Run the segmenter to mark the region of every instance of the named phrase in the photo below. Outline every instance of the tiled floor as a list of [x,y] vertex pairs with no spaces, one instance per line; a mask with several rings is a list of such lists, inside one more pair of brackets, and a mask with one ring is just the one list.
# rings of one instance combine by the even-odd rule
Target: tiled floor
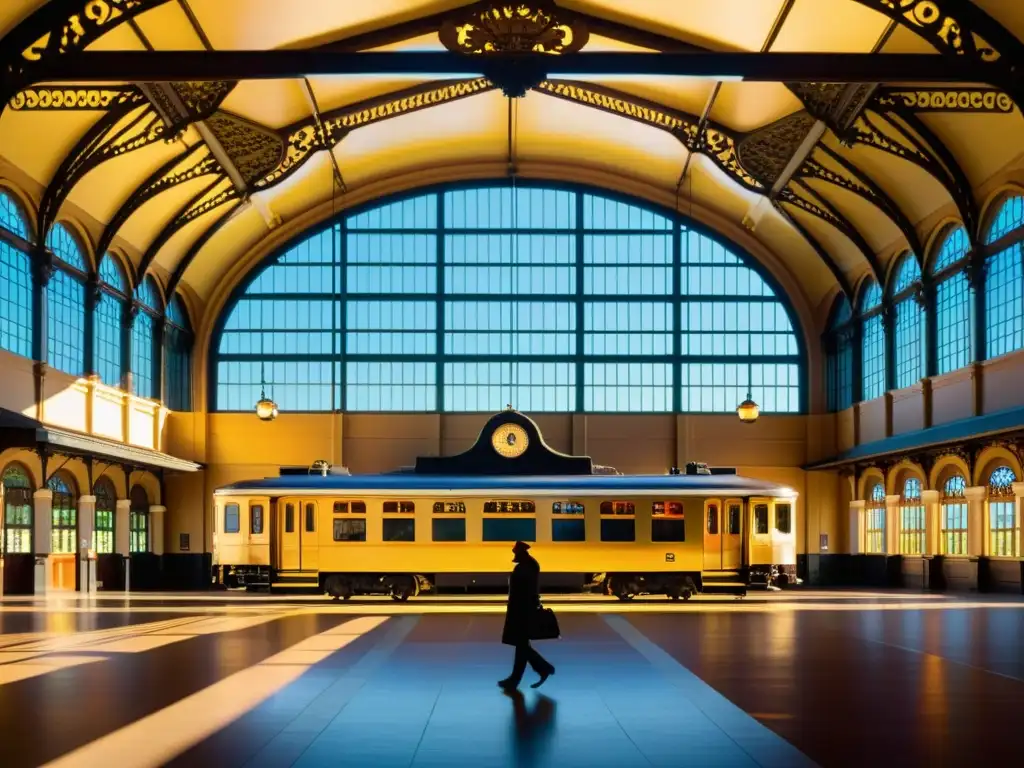
[[1024,602],[803,594],[756,603],[622,604],[599,601],[557,602],[564,639],[536,645],[559,670],[542,689],[531,691],[529,671],[520,695],[505,695],[494,685],[511,668],[511,649],[500,645],[501,605],[493,601],[427,601],[402,605],[163,598],[118,606],[82,601],[20,601],[0,605],[0,764],[4,768],[49,765],[71,768],[102,766],[435,766],[439,768],[526,766],[598,768],[602,766],[904,766],[1002,762],[1017,749],[1024,684]]

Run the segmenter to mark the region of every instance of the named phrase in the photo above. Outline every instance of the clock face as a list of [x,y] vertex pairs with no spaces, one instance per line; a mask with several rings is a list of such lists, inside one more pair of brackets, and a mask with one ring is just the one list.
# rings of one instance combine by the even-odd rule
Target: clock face
[[503,424],[492,433],[492,446],[498,454],[506,458],[515,458],[521,456],[528,447],[529,439],[525,430],[517,424]]

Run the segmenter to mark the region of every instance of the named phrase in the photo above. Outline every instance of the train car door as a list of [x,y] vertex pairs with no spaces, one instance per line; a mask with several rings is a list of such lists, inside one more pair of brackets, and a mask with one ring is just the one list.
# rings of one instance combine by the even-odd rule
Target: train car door
[[319,570],[318,511],[318,502],[314,499],[303,499],[301,505],[302,509],[301,524],[301,569],[305,571],[314,570]]
[[295,499],[288,499],[278,502],[278,538],[279,544],[278,553],[279,557],[278,564],[278,570],[298,570],[302,567],[300,542],[300,502]]
[[742,567],[743,545],[742,527],[743,507],[742,501],[738,499],[729,499],[725,501],[721,522],[722,532],[722,570],[737,570]]
[[703,570],[723,570],[723,538],[721,530],[721,502],[716,499],[706,499],[704,507],[704,545]]

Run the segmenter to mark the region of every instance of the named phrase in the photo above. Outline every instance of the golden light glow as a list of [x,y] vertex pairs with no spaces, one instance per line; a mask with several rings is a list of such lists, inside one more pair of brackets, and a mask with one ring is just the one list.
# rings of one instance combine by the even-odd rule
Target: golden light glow
[[759,417],[759,407],[756,402],[749,398],[741,403],[737,408],[737,413],[740,419],[744,423],[753,423],[757,421]]

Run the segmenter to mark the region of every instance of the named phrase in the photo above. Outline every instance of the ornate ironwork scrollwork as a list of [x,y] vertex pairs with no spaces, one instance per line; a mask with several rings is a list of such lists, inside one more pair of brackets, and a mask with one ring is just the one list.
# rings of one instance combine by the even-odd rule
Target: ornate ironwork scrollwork
[[478,3],[455,12],[442,23],[438,33],[441,43],[450,51],[467,54],[520,53],[559,54],[576,52],[582,49],[589,39],[589,33],[584,22],[576,16],[559,7],[551,0],[514,0],[510,2],[491,1]]
[[132,85],[98,87],[82,85],[70,85],[61,87],[31,87],[18,92],[7,104],[14,111],[101,111],[112,107],[138,105],[145,101],[145,96],[139,89]]
[[277,133],[234,115],[224,112],[217,112],[204,122],[217,139],[247,185],[251,184],[259,180],[279,165],[284,155],[285,143]]
[[767,187],[771,187],[782,175],[786,168],[816,122],[816,118],[808,112],[800,112],[785,117],[751,133],[739,142],[737,150],[738,158],[744,169]]
[[901,107],[918,112],[986,113],[1007,114],[1014,112],[1015,104],[1010,95],[1000,90],[991,88],[921,88],[908,89],[902,88],[881,88],[875,96],[875,104],[882,109]]

